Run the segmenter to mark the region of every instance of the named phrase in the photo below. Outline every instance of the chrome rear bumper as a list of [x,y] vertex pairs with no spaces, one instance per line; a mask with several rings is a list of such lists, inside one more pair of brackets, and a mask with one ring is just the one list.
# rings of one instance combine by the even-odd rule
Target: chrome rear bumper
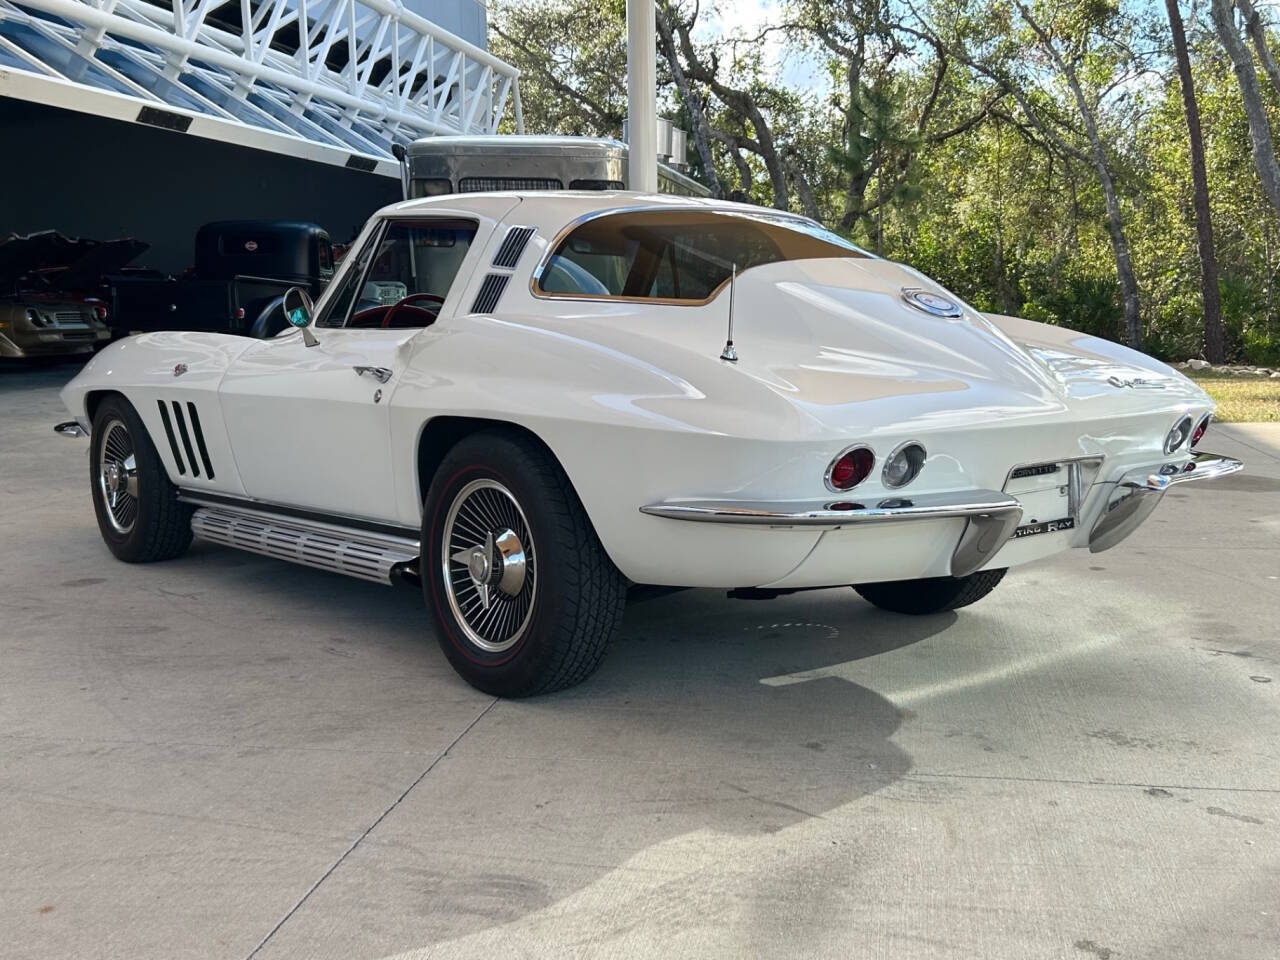
[[963,576],[985,566],[1012,535],[1022,517],[1022,507],[1014,497],[996,491],[977,490],[964,492],[886,498],[872,504],[849,501],[772,501],[678,500],[641,506],[641,513],[672,519],[717,523],[757,525],[773,527],[815,527],[828,531],[866,524],[907,522],[916,520],[967,519],[952,556],[951,571],[953,576]]
[[1094,554],[1114,547],[1140,526],[1159,503],[1169,486],[1186,482],[1215,479],[1237,472],[1243,468],[1243,463],[1233,458],[1207,453],[1197,453],[1187,462],[1165,464],[1153,472],[1146,470],[1134,471],[1123,476],[1116,482],[1116,491],[1119,495],[1110,501],[1090,532],[1089,548]]

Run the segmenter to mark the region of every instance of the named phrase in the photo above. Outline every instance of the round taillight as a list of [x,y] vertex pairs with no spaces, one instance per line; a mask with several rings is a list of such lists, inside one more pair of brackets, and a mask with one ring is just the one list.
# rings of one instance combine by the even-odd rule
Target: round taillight
[[847,491],[862,482],[872,471],[875,461],[875,455],[868,446],[855,446],[844,451],[832,461],[826,472],[825,481],[828,488],[837,492]]
[[1183,416],[1169,431],[1164,442],[1164,453],[1168,455],[1174,453],[1188,438],[1192,430],[1192,422],[1190,416]]
[[887,488],[902,488],[914,480],[923,466],[927,455],[923,445],[913,441],[902,444],[892,452],[886,460],[882,472],[882,481]]
[[1198,423],[1192,434],[1190,444],[1193,448],[1197,445],[1206,433],[1212,419],[1212,414],[1205,414]]

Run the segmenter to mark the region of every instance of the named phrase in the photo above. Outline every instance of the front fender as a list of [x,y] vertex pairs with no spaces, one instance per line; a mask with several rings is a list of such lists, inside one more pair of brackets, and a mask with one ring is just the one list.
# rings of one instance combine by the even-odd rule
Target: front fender
[[[143,333],[117,341],[98,353],[60,392],[64,405],[86,430],[91,428],[92,412],[90,398],[106,392],[120,393],[133,405],[143,422],[172,482],[182,486],[210,489],[237,495],[244,494],[222,418],[217,392],[228,366],[255,341],[227,334],[181,331]],[[180,416],[189,420],[188,430],[193,433],[197,415],[209,465],[195,446],[188,455],[175,419]],[[167,404],[171,430],[177,431],[175,444],[170,443],[159,409],[159,403]],[[216,467],[214,477],[209,477],[209,466]]]

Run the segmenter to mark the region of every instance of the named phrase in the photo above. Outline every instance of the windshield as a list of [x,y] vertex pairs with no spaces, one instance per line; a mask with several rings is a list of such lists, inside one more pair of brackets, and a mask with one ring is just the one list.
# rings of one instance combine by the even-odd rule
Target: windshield
[[854,244],[808,220],[765,212],[658,209],[617,213],[594,218],[574,228],[559,244],[536,280],[536,292],[546,295],[652,299],[694,303],[708,300],[728,281],[734,268],[740,273],[752,267],[784,260],[869,256]]

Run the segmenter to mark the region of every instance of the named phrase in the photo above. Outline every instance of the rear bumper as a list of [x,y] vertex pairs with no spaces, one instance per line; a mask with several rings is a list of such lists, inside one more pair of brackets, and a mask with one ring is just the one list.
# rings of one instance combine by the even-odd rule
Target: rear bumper
[[963,520],[963,527],[951,557],[951,575],[962,576],[984,567],[1012,535],[1022,517],[1022,507],[1015,498],[995,491],[979,490],[911,497],[890,497],[870,505],[851,501],[820,501],[764,502],[713,500],[670,501],[641,507],[641,513],[673,519],[715,523],[741,524],[779,528],[814,527],[829,531],[864,525],[910,523],[914,521]]
[[1159,467],[1153,472],[1146,470],[1133,471],[1122,476],[1115,484],[1115,492],[1094,524],[1089,534],[1089,550],[1095,553],[1109,549],[1123,540],[1141,525],[1159,503],[1168,487],[1176,484],[1220,478],[1243,469],[1243,463],[1233,458],[1207,453],[1198,453],[1185,463],[1169,463]]
[[1143,523],[1170,485],[1225,476],[1243,468],[1241,461],[1212,454],[1195,454],[1188,460],[1134,470],[1113,481],[1095,482],[1102,458],[1086,458],[1070,468],[1068,483],[1073,486],[1069,521],[1060,531],[1023,540],[1013,538],[1023,517],[1023,504],[1012,494],[989,490],[883,498],[873,502],[837,501],[670,500],[640,507],[645,515],[706,524],[723,529],[746,528],[817,532],[822,535],[808,554],[786,577],[763,586],[799,587],[891,579],[960,576],[994,566],[997,554],[1011,541],[1017,544],[1010,552],[1008,566],[1022,563],[1074,546],[1086,546],[1096,553],[1116,545]]

